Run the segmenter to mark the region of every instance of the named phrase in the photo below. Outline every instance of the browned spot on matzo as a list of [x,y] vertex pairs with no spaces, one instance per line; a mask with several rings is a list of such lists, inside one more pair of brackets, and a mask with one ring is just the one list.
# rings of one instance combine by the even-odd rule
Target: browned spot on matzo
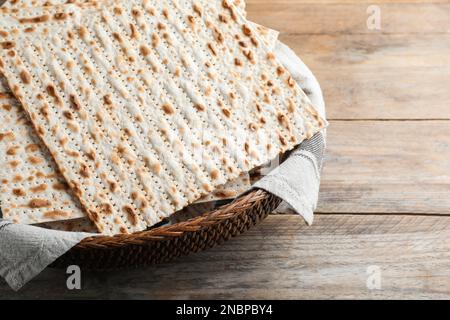
[[22,70],[20,74],[21,79],[25,84],[29,84],[31,81],[31,77],[29,73],[27,71],[23,70]]
[[6,41],[4,42],[0,42],[0,47],[4,49],[10,49],[14,47],[15,47],[15,43],[11,41]]
[[38,185],[30,188],[30,191],[34,192],[32,193],[37,193],[44,192],[47,188],[47,184],[43,183],[43,184]]
[[56,92],[56,90],[54,86],[52,85],[48,85],[46,88],[47,94],[52,97],[55,101],[57,105],[61,105],[62,103],[61,99]]
[[106,203],[102,204],[101,203],[100,209],[102,213],[108,215],[112,215],[113,213],[113,209],[111,205],[112,204]]
[[53,211],[49,211],[45,212],[43,216],[46,218],[53,220],[55,220],[59,218],[65,218],[70,217],[70,213],[62,210],[51,210]]
[[193,9],[195,13],[197,13],[199,17],[202,17],[203,13],[203,10],[200,4],[198,3],[194,3],[193,5]]
[[33,199],[28,202],[28,206],[31,208],[37,208],[48,207],[52,204],[51,203],[49,200],[43,199]]
[[126,214],[129,219],[133,225],[137,225],[138,221],[137,215],[134,211],[134,209],[130,206],[124,206],[122,209]]
[[211,43],[207,43],[209,44],[207,45],[209,49],[212,53],[212,54],[216,56],[217,54],[217,50],[215,46],[213,46],[215,45]]
[[69,97],[69,102],[71,106],[74,110],[80,110],[81,108],[81,107],[75,95],[73,94],[72,93]]
[[141,45],[140,50],[140,51],[143,56],[147,56],[149,55],[151,51],[150,52],[150,48],[145,45]]
[[252,35],[252,31],[250,27],[247,25],[243,25],[242,29],[244,34],[247,36],[251,36]]
[[54,19],[57,20],[63,20],[67,19],[68,15],[65,13],[55,13],[53,16]]
[[168,104],[164,104],[162,107],[164,112],[169,115],[171,115],[175,112],[174,108],[170,105]]
[[30,144],[26,145],[25,150],[28,152],[35,152],[39,150],[39,145],[35,143],[28,143]]
[[31,164],[39,164],[43,162],[43,159],[39,157],[34,156],[30,156],[29,155],[28,160]]
[[15,137],[13,133],[11,132],[8,132],[4,133],[0,133],[0,143],[3,139],[7,138],[6,139],[10,140],[14,140],[14,136]]
[[16,160],[11,160],[13,161],[9,161],[8,164],[9,164],[11,168],[16,168],[20,163],[20,161]]
[[8,150],[7,148],[6,154],[12,156],[12,155],[16,155],[17,151],[20,147],[16,146],[12,147],[11,146]]
[[19,22],[23,24],[34,23],[41,23],[46,22],[49,20],[49,16],[47,15],[40,15],[42,16],[38,16],[30,18],[23,18],[19,19]]
[[68,189],[68,185],[66,183],[60,182],[55,182],[52,186],[52,188],[59,191],[66,190]]
[[25,190],[21,188],[17,188],[13,189],[13,194],[17,196],[25,196],[26,194]]

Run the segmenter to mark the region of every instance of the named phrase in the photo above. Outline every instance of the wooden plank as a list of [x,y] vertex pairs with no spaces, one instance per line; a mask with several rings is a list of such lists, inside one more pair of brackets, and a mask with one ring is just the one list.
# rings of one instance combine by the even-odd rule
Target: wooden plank
[[332,3],[328,4],[275,1],[267,1],[249,2],[248,7],[249,19],[285,33],[300,34],[334,34],[338,33],[349,34],[404,33],[450,33],[450,3],[385,3],[379,4],[381,12],[381,30],[368,30],[366,22],[369,16],[366,11],[369,3]]
[[326,161],[322,178],[319,207],[318,212],[351,213],[403,213],[450,214],[450,121],[331,121],[328,133],[328,147]]
[[347,67],[355,65],[361,67],[371,68],[422,67],[448,67],[450,63],[450,34],[375,34],[369,35],[359,34],[339,35],[341,34],[308,35],[296,34],[298,35],[280,34],[280,40],[287,44],[307,62],[317,68],[327,69],[337,65]]
[[[87,298],[190,299],[245,298],[260,299],[366,298],[450,298],[450,268],[450,217],[351,215],[317,215],[313,227],[306,227],[299,216],[271,216],[254,229],[216,248],[158,267],[109,273],[82,273],[82,291],[68,291],[65,286],[66,278],[64,271],[47,270],[19,293],[14,293],[4,285],[0,285],[0,298]],[[376,270],[380,270],[381,287],[378,291],[367,285],[369,274],[376,276]]]
[[330,119],[450,119],[450,93],[448,86],[450,79],[450,67],[429,67],[380,69],[376,71],[366,70],[359,68],[335,68],[339,75],[333,74],[328,71],[317,73],[320,82],[324,88],[324,97],[327,104],[327,110],[330,114]]
[[290,46],[314,72],[322,87],[327,105],[329,119],[450,119],[450,91],[448,87],[450,80],[450,34],[410,34],[338,35],[282,35],[281,40]]

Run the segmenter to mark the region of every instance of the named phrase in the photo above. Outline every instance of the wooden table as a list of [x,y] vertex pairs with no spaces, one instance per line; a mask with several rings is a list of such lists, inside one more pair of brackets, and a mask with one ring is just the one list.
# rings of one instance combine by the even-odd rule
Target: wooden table
[[369,15],[366,11],[372,1],[341,0],[248,0],[249,17],[255,21],[281,31],[281,39],[292,47],[310,67],[319,79],[324,91],[330,123],[328,134],[328,152],[315,224],[308,228],[299,216],[271,216],[253,230],[214,249],[159,267],[109,274],[83,274],[82,291],[66,290],[66,275],[63,271],[47,270],[19,293],[14,293],[4,284],[0,284],[0,297],[27,298],[349,298],[450,298],[450,3],[444,0],[378,0],[381,16],[381,30],[368,30],[366,22]]

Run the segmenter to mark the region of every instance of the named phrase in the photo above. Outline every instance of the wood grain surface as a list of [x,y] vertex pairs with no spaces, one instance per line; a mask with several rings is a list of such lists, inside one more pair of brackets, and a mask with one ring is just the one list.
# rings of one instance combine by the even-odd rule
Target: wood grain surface
[[363,34],[370,35],[375,33],[394,34],[403,33],[407,34],[422,33],[450,33],[450,20],[448,16],[450,12],[450,3],[398,3],[394,1],[379,4],[381,11],[381,30],[369,30],[366,23],[368,16],[366,11],[370,3],[362,3],[358,1],[341,3],[320,3],[314,2],[304,3],[300,1],[289,1],[268,0],[264,1],[253,1],[247,5],[250,19],[267,26],[276,29],[285,34]]
[[398,34],[348,35],[335,34],[331,35],[282,35],[281,40],[290,45],[313,71],[321,83],[327,105],[329,119],[450,119],[450,91],[448,87],[450,80],[450,34]]
[[328,133],[328,147],[325,166],[323,171],[319,206],[318,211],[328,213],[411,213],[434,214],[450,214],[450,121],[396,121],[331,121]]
[[[295,50],[316,75],[324,91],[330,123],[328,134],[328,147],[319,205],[313,226],[306,226],[299,216],[271,216],[251,231],[211,250],[180,259],[173,263],[151,268],[99,274],[82,272],[82,291],[66,290],[66,275],[64,271],[46,270],[17,294],[0,281],[0,298],[130,298],[151,299],[172,298],[215,299],[219,298],[274,299],[353,298],[360,299],[401,298],[450,298],[450,88],[450,0],[376,0],[381,10],[381,30],[369,30],[366,25],[367,9],[374,2],[366,0],[247,0],[250,19],[281,31],[281,39]],[[376,290],[369,284],[373,270],[378,272],[381,287]]]
[[[13,293],[4,286],[0,286],[0,296],[12,298],[127,298],[150,299],[197,299],[220,298],[258,299],[369,298],[444,298],[450,290],[450,241],[450,217],[401,216],[397,215],[317,215],[315,224],[307,228],[299,216],[271,216],[258,226],[245,234],[213,249],[158,267],[109,273],[83,273],[82,291],[70,291],[66,289],[66,274],[61,270],[47,270],[19,293]],[[371,270],[379,270],[381,288],[375,289],[370,284]]]

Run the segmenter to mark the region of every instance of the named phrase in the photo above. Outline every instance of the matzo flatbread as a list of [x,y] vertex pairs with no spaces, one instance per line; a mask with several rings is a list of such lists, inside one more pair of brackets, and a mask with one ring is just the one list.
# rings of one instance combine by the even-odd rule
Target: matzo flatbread
[[77,1],[69,0],[6,0],[4,1],[0,0],[0,5],[5,8],[13,8],[34,7],[47,6],[60,5],[70,3],[82,3],[92,1],[90,0],[75,0]]
[[[87,216],[78,201],[71,193],[64,179],[57,169],[56,165],[37,135],[25,112],[12,94],[2,83],[0,78],[0,122],[2,126],[0,130],[0,150],[2,166],[0,166],[0,204],[3,218],[10,220],[16,223],[33,224],[52,221],[68,220]],[[234,180],[220,186],[212,193],[198,202],[202,202],[229,199],[247,190],[251,186],[247,172]],[[73,229],[80,224],[67,222],[68,229]],[[66,224],[61,223],[54,226],[58,229]],[[78,230],[84,231],[86,227]],[[86,221],[85,225],[90,225]]]
[[[20,200],[11,198],[8,194],[14,194],[20,190],[25,190],[25,185],[16,179],[16,183],[12,184],[3,185],[4,197],[9,200],[1,202],[4,208],[4,218],[23,223],[38,223],[48,221],[57,221],[40,225],[47,228],[53,228],[58,230],[75,231],[94,232],[95,227],[89,220],[83,219],[75,219],[72,221],[59,221],[73,218],[82,217],[84,214],[76,200],[66,194],[66,190],[53,190],[51,197],[41,195],[41,200],[51,203],[53,208],[49,208],[43,213],[35,209],[28,206],[16,207]],[[2,106],[7,107],[0,111],[0,119],[9,123],[10,112],[14,108],[14,114],[23,121],[16,122],[15,132],[23,130],[22,141],[24,145],[34,145],[36,149],[41,145],[33,142],[40,139],[34,136],[33,128],[25,121],[26,115],[18,105],[14,98],[10,95],[6,89],[0,87],[2,96],[7,96],[8,100]],[[218,200],[231,199],[244,192],[250,187],[250,180],[248,174],[244,173],[236,179],[218,187],[214,192],[201,198],[196,202],[212,202]],[[51,2],[45,0],[8,1],[5,5],[10,7],[45,6],[55,5],[67,3],[67,0],[55,0]],[[263,38],[268,46],[272,48],[279,34],[275,31],[255,24],[255,27]],[[54,163],[45,150],[42,152],[42,161],[44,165],[53,168]],[[58,181],[63,181],[63,179],[56,170],[53,170],[52,177]],[[34,178],[38,185],[42,187],[47,185],[39,178]],[[52,199],[65,199],[62,203],[56,202]],[[49,215],[48,212],[60,212],[56,214]],[[15,200],[12,208],[10,202],[11,200]],[[88,1],[76,1],[80,3]],[[245,8],[244,4],[241,9]]]
[[78,218],[85,216],[78,201],[73,197],[64,179],[57,171],[56,165],[38,137],[34,134],[34,130],[21,106],[11,93],[5,89],[0,80],[0,157],[1,161],[0,172],[0,201],[4,218],[18,223],[31,224],[40,222]]
[[[89,220],[80,225],[78,218],[87,216],[78,201],[71,193],[63,177],[58,171],[54,161],[41,142],[23,109],[7,87],[2,82],[0,78],[0,122],[2,126],[0,130],[0,150],[2,165],[0,169],[0,203],[3,218],[18,223],[28,224],[75,219],[75,222],[59,223],[55,224],[55,229],[60,230],[67,229],[81,231],[86,231],[88,226],[92,226]],[[214,192],[198,201],[203,202],[213,201],[233,198],[237,195],[246,191],[250,186],[250,181],[247,172],[234,180],[218,187]],[[48,223],[44,227],[52,226]]]
[[[171,225],[186,221],[193,218],[197,217],[207,212],[214,210],[219,202],[215,200],[213,201],[197,202],[188,206],[177,212],[173,214],[164,221],[163,224],[171,224]],[[96,227],[92,221],[85,217],[85,218],[74,219],[70,220],[59,221],[55,221],[37,224],[37,226],[49,229],[56,230],[72,232],[78,232],[99,233]]]
[[104,233],[130,232],[144,229],[239,175],[289,149],[325,125],[295,82],[266,49],[260,39],[231,3],[213,1],[205,2],[127,1],[105,4],[28,9],[10,15],[5,10],[0,19],[0,28],[4,38],[1,44],[1,67],[14,93],[29,114],[37,132],[45,142],[76,195],[87,209],[91,218]]
[[250,175],[246,172],[240,175],[240,176],[233,180],[228,182],[222,186],[217,187],[213,192],[200,198],[196,203],[211,202],[221,200],[231,199],[235,198],[239,195],[249,190],[251,186]]
[[[31,7],[52,6],[74,3],[86,3],[96,1],[103,1],[101,0],[7,0],[2,3],[2,0],[0,0],[0,6],[3,6],[5,8],[16,8]],[[252,22],[249,22],[259,33],[261,35],[262,39],[269,48],[273,48],[274,45],[279,36],[279,32],[275,30],[268,28]],[[241,0],[234,0],[234,4],[240,11],[243,16],[246,16],[246,6],[245,1]]]
[[[27,187],[26,183],[16,180],[18,176],[4,166],[1,176],[4,181],[9,181],[10,183],[3,185],[3,199],[0,204],[3,209],[3,218],[22,223],[29,224],[39,223],[49,221],[57,221],[81,217],[85,214],[80,208],[79,202],[75,199],[64,190],[52,190],[51,194],[46,194],[41,192],[39,199],[51,205],[44,210],[20,204],[24,199],[23,195]],[[249,189],[251,185],[248,173],[244,173],[234,180],[228,182],[224,185],[219,187],[212,193],[198,200],[198,202],[205,202],[219,200],[229,199],[233,198]],[[11,123],[11,110],[13,110],[15,117],[22,119],[26,119],[26,114],[5,88],[0,87],[3,96],[8,96],[7,101],[4,101],[4,105],[13,106],[6,109],[0,110],[0,121]],[[20,142],[24,145],[36,145],[36,148],[40,148],[42,144],[36,144],[35,141],[40,139],[35,136],[34,129],[30,126],[28,121],[23,120],[19,122],[17,120],[13,129],[16,132],[23,132]],[[48,6],[52,5],[63,4],[69,2],[73,3],[76,1],[56,0],[50,2],[46,0],[24,0],[22,1],[9,1],[5,3],[6,7]],[[42,167],[52,168],[52,175],[55,181],[65,181],[55,169],[53,161],[46,150],[41,151],[37,151],[41,156]],[[254,25],[264,40],[267,45],[272,48],[278,36],[278,32],[255,24]],[[39,178],[34,178],[35,183],[43,188],[47,188],[46,182]],[[35,171],[28,162],[27,172]],[[240,9],[245,9],[245,5],[242,1]],[[10,179],[9,173],[13,174],[16,178]],[[22,167],[16,167],[17,171],[22,171]],[[89,2],[87,1],[77,0],[78,3]],[[69,222],[70,229],[74,224]],[[10,181],[15,180],[15,184]],[[62,202],[57,200],[62,198]]]
[[[96,1],[103,1],[101,0],[7,0],[2,3],[2,0],[0,0],[0,6],[3,6],[5,8],[16,8],[50,6],[60,5],[74,3],[86,3]],[[259,33],[262,37],[262,39],[269,48],[273,48],[274,45],[279,36],[279,32],[275,30],[262,26],[252,22],[249,22]],[[234,0],[234,4],[240,11],[243,16],[246,16],[246,6],[245,1],[241,0]]]

